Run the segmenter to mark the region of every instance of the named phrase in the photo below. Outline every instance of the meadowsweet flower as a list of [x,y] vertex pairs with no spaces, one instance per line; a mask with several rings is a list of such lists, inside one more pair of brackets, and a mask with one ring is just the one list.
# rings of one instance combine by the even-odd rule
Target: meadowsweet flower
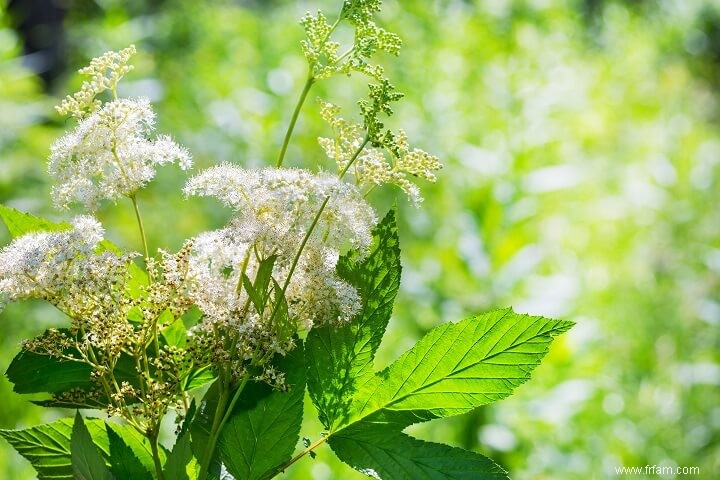
[[46,232],[32,233],[21,236],[0,251],[0,291],[10,300],[44,296],[46,291],[56,282],[66,263],[79,256],[88,255],[102,238],[104,229],[93,217],[79,216],[72,221],[73,229],[50,233]]
[[[310,328],[314,325],[346,322],[353,318],[360,308],[360,299],[357,290],[337,275],[336,266],[341,251],[353,246],[361,252],[367,250],[372,240],[371,231],[376,222],[375,214],[355,186],[343,182],[333,175],[296,169],[271,169],[248,170],[226,164],[208,170],[191,179],[184,190],[187,195],[213,196],[237,212],[223,229],[203,233],[194,239],[188,267],[188,295],[204,314],[204,320],[194,328],[194,341],[204,345],[195,350],[214,352],[204,361],[228,367],[238,378],[246,373],[247,361],[252,360],[256,366],[269,367],[268,362],[276,352],[283,354],[294,347],[293,336],[298,330]],[[255,285],[269,266],[269,276],[261,286],[260,305]],[[276,377],[266,370],[261,377],[264,382]],[[228,345],[233,345],[236,351],[228,351]]]
[[101,199],[117,200],[123,196],[131,196],[155,176],[155,166],[177,162],[183,170],[190,168],[192,163],[189,153],[166,136],[161,136],[153,141],[148,138],[154,126],[155,115],[147,99],[123,99],[106,103],[101,109],[80,121],[78,127],[55,142],[51,148],[48,171],[56,182],[52,190],[53,202],[60,208],[65,208],[72,203],[81,203],[91,210],[96,209]]
[[[189,295],[195,303],[211,321],[219,320],[233,322],[238,326],[247,323],[248,313],[247,306],[249,301],[247,289],[240,287],[243,273],[250,279],[256,278],[261,259],[276,256],[272,276],[280,286],[287,281],[296,251],[289,248],[277,249],[269,245],[285,243],[282,238],[269,244],[266,240],[270,237],[261,227],[252,232],[231,227],[204,233],[195,238],[188,268],[190,287]],[[335,268],[338,258],[337,251],[310,244],[305,247],[289,283],[285,295],[290,316],[299,328],[308,329],[314,324],[335,323],[348,321],[359,311],[359,297],[355,289],[336,275]],[[263,318],[254,318],[255,322],[268,322],[272,313],[269,308]]]
[[207,170],[191,179],[185,187],[185,195],[213,196],[236,211],[240,220],[255,220],[266,226],[274,222],[277,228],[286,230],[280,236],[291,245],[298,245],[308,231],[325,199],[329,198],[312,234],[311,241],[321,243],[336,250],[343,250],[350,246],[362,251],[368,248],[372,240],[371,231],[377,220],[372,209],[355,186],[340,181],[336,176],[326,173],[314,174],[306,170],[270,168],[247,170],[227,163]]
[[[72,220],[73,228],[56,232],[41,232],[27,234],[18,238],[0,251],[0,293],[8,302],[29,298],[45,299],[79,322],[95,319],[114,318],[121,323],[125,322],[126,312],[117,300],[118,292],[122,290],[127,274],[127,266],[136,254],[130,253],[122,255],[110,251],[95,252],[103,237],[103,228],[93,217],[79,216]],[[103,342],[111,341],[114,337],[99,335]]]

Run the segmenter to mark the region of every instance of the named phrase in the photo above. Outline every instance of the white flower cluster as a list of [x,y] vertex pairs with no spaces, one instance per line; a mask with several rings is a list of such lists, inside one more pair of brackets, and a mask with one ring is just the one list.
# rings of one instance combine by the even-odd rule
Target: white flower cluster
[[110,51],[92,60],[89,66],[79,70],[80,74],[90,76],[92,80],[83,82],[80,91],[64,99],[61,104],[55,107],[58,113],[62,115],[71,115],[76,118],[80,118],[99,109],[102,103],[94,97],[107,90],[111,90],[114,94],[119,80],[135,67],[128,65],[129,58],[136,53],[135,45],[132,45],[118,52]]
[[248,220],[256,221],[265,228],[276,229],[275,238],[282,237],[290,248],[299,243],[309,229],[322,203],[329,198],[312,234],[312,239],[340,252],[350,246],[360,250],[366,250],[372,242],[372,229],[377,220],[373,210],[356,187],[341,181],[334,175],[327,173],[314,174],[306,170],[269,168],[248,170],[229,164],[225,164],[207,170],[191,179],[185,187],[185,195],[213,196],[239,213],[235,222],[241,221],[244,229]]
[[166,136],[161,136],[154,140],[147,139],[154,126],[155,115],[147,99],[121,99],[104,104],[101,109],[80,121],[78,127],[55,142],[51,149],[49,161],[49,173],[57,180],[52,190],[53,201],[60,208],[66,208],[69,204],[77,202],[92,210],[96,209],[101,199],[116,200],[123,196],[131,196],[155,176],[155,166],[177,162],[183,170],[190,168],[192,163],[189,153]]
[[87,258],[91,256],[96,245],[102,240],[104,231],[100,224],[91,216],[77,216],[72,221],[73,228],[56,232],[43,232],[26,234],[18,238],[0,251],[0,294],[12,301],[27,298],[45,298],[65,288],[69,275],[75,276],[76,271],[69,266],[80,258]]
[[333,104],[321,101],[320,115],[333,127],[336,138],[318,138],[319,143],[326,153],[328,157],[336,161],[338,171],[343,172],[352,161],[353,163],[349,171],[354,174],[358,185],[371,187],[383,184],[394,184],[401,188],[416,206],[423,200],[417,185],[410,181],[408,175],[435,182],[436,178],[434,171],[441,169],[442,165],[437,157],[417,148],[410,150],[406,133],[402,130],[392,137],[392,145],[385,147],[392,159],[389,163],[384,150],[374,147],[367,147],[358,152],[363,144],[363,129],[358,123],[339,118],[340,108]]
[[[248,309],[250,300],[241,275],[255,279],[263,261],[273,257],[272,279],[276,282],[274,291],[287,282],[285,294],[289,317],[296,328],[309,328],[314,324],[349,321],[359,310],[360,300],[357,291],[338,276],[335,270],[340,251],[352,246],[362,251],[368,248],[372,240],[371,232],[376,220],[373,210],[364,200],[356,188],[329,174],[312,174],[308,171],[295,169],[273,169],[247,170],[231,165],[221,165],[205,172],[190,180],[185,190],[187,194],[214,196],[237,211],[237,216],[223,229],[202,234],[195,239],[189,267],[189,275],[194,285],[190,294],[210,322],[224,322],[243,332],[269,330],[274,319],[273,307],[260,312]],[[282,351],[282,345],[274,345],[275,350]],[[303,249],[295,264],[296,254]]]

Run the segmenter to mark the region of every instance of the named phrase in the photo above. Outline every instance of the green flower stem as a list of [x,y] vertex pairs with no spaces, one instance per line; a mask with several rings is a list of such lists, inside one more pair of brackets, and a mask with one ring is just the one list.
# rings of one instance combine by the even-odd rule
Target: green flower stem
[[148,245],[145,232],[141,215],[139,209],[135,194],[134,194],[129,197],[131,199],[135,213],[140,233],[143,245],[145,257],[147,260],[149,257],[149,252]]
[[339,175],[339,177],[341,180],[353,164],[365,147],[370,141],[367,135],[360,146],[355,152],[346,166]]
[[162,469],[162,465],[160,460],[158,444],[158,438],[157,427],[152,434],[148,436],[150,443],[154,463],[158,480],[166,480]]
[[277,167],[281,167],[296,123],[303,105],[311,88],[315,81],[315,79],[311,73],[309,73],[303,89],[295,108],[289,125],[285,135],[283,143],[277,162]]
[[[282,298],[284,298],[292,276],[299,261],[301,255],[314,229],[318,222],[321,215],[331,197],[327,196],[323,202],[314,219],[303,239],[299,249],[294,259],[282,288]],[[273,322],[280,307],[279,301],[275,306],[269,321],[269,325],[272,326]]]
[[303,457],[324,443],[329,439],[329,435],[322,437],[309,446],[290,460],[281,466],[276,469],[269,478],[272,478],[282,473],[288,468]]
[[224,411],[228,401],[229,394],[229,390],[223,383],[218,401],[212,426],[210,432],[208,442],[202,459],[201,460],[201,469],[197,480],[204,480],[207,476],[215,445],[218,433],[218,427],[222,418],[221,411],[224,415]]
[[230,397],[231,388],[223,383],[213,421],[204,455],[201,464],[201,469],[197,480],[205,480],[207,476],[209,468],[218,439],[223,427],[228,420],[236,403],[249,379],[249,374],[245,374],[242,380],[232,399]]

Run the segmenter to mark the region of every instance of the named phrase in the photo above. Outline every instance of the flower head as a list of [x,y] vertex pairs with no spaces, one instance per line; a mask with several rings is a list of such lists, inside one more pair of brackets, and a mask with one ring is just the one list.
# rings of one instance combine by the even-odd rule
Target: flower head
[[116,200],[123,196],[131,196],[155,176],[155,166],[177,162],[182,169],[189,169],[192,163],[189,153],[166,136],[160,136],[154,141],[148,138],[154,126],[155,115],[147,99],[122,99],[106,103],[101,109],[82,120],[74,131],[65,135],[52,145],[48,171],[57,180],[52,190],[52,197],[57,207],[62,208],[76,202],[94,211],[101,199]]
[[191,179],[184,188],[187,195],[213,196],[237,212],[236,222],[256,221],[268,228],[280,229],[275,234],[291,246],[299,245],[313,223],[318,212],[325,199],[329,199],[312,233],[310,242],[318,242],[337,250],[344,250],[349,246],[362,250],[368,249],[372,239],[371,231],[377,221],[374,212],[356,187],[341,181],[336,176],[326,173],[314,174],[306,170],[271,168],[248,170],[227,163],[207,170]]
[[52,293],[65,290],[63,285],[72,273],[68,266],[77,259],[92,256],[93,249],[103,238],[103,228],[93,217],[79,216],[72,220],[73,229],[56,232],[46,232],[32,233],[21,236],[0,251],[0,292],[9,300],[16,300],[26,298],[45,298]]

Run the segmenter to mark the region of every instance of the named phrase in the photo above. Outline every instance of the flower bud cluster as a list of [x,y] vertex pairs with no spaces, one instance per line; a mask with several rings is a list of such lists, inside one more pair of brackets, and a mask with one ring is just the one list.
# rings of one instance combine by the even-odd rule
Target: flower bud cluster
[[99,57],[92,59],[90,65],[79,70],[80,74],[90,76],[92,80],[83,82],[80,91],[66,98],[55,108],[60,115],[70,115],[79,119],[99,109],[102,102],[95,97],[108,89],[115,93],[118,81],[135,67],[128,65],[128,61],[136,52],[135,46],[131,45],[119,52],[109,51]]
[[434,172],[443,167],[437,157],[417,148],[410,149],[406,133],[402,129],[396,134],[388,136],[386,148],[368,147],[358,153],[358,149],[363,143],[362,128],[360,124],[339,117],[340,107],[320,100],[320,112],[323,119],[332,127],[335,138],[318,138],[319,143],[328,157],[336,161],[338,171],[343,172],[352,161],[352,167],[348,171],[354,175],[359,186],[367,186],[372,187],[384,184],[394,184],[403,190],[415,205],[423,201],[419,188],[408,176],[420,178],[433,182],[437,181]]

